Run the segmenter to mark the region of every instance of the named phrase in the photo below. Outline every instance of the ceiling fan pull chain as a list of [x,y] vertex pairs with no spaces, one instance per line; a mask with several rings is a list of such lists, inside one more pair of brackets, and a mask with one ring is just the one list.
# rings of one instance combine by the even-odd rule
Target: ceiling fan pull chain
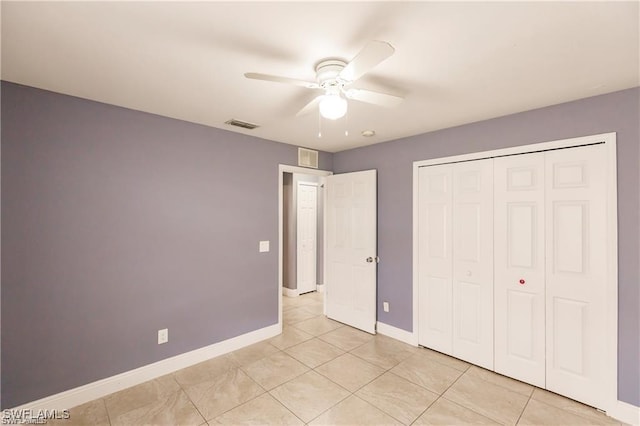
[[349,116],[348,109],[345,115],[345,135],[347,138],[349,134],[348,129],[349,125],[348,118],[348,114]]
[[322,123],[320,111],[318,111],[318,138],[322,138],[322,136],[321,123]]

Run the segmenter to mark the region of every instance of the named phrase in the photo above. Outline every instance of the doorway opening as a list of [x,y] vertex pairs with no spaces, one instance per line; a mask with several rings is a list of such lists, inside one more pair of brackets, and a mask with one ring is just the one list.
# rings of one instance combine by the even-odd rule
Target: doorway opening
[[324,261],[325,245],[324,238],[325,208],[324,187],[325,177],[332,174],[328,171],[303,168],[294,166],[280,165],[279,170],[279,322],[282,326],[283,297],[293,298],[306,293],[316,292],[320,293],[324,291]]
[[322,265],[324,256],[323,243],[323,233],[324,217],[323,213],[324,195],[322,177],[298,173],[284,172],[283,180],[283,295],[287,297],[295,297],[299,295],[314,291],[322,292],[323,286],[323,270]]

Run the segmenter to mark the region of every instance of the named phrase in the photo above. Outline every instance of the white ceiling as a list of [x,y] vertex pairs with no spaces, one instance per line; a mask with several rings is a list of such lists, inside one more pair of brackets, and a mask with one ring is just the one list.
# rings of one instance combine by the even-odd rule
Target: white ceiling
[[[639,86],[639,2],[349,2],[36,2],[2,2],[2,79],[36,87],[292,144],[334,152],[614,91]],[[295,113],[318,93],[306,88],[246,79],[244,72],[259,72],[313,81],[315,65],[324,58],[352,59],[369,40],[384,40],[394,45],[396,52],[353,85],[406,97],[398,108],[390,109],[349,101],[348,120],[322,121],[323,138],[318,138],[318,114],[296,117]],[[262,127],[249,131],[223,124],[231,118],[257,123]],[[368,139],[359,134],[364,129],[374,129],[377,135]]]

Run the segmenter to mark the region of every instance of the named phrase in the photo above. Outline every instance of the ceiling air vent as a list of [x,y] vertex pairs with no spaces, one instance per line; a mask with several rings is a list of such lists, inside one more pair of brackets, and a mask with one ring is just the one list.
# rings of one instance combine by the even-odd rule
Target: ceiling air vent
[[298,165],[303,167],[314,168],[318,169],[318,151],[302,148],[298,148]]
[[258,127],[259,127],[259,125],[235,119],[231,119],[227,121],[224,123],[230,125],[247,129],[252,130]]

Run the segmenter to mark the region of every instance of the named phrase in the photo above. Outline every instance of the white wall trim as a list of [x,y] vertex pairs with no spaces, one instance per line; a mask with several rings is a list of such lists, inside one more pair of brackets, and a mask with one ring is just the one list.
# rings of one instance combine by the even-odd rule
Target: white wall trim
[[334,174],[330,171],[311,169],[289,165],[279,164],[278,169],[278,294],[278,324],[281,330],[283,321],[282,316],[282,292],[279,288],[284,288],[283,285],[283,177],[285,172],[290,173],[297,173],[325,177]]
[[607,194],[606,218],[607,242],[607,274],[606,327],[608,338],[606,342],[605,355],[607,369],[606,370],[608,384],[606,392],[610,401],[606,411],[615,410],[618,406],[618,289],[618,251],[617,190],[617,142],[616,133],[601,135],[605,139],[607,178],[606,186]]
[[34,401],[33,401],[14,408],[18,410],[27,409],[33,410],[48,409],[69,409],[110,394],[196,364],[278,335],[282,330],[281,325],[275,324],[230,339],[188,352],[135,369]]
[[325,288],[324,284],[316,284],[316,291],[319,293],[324,293],[325,289]]
[[296,289],[290,289],[286,287],[283,286],[282,289],[282,294],[287,297],[295,297],[299,296],[298,290]]
[[[574,147],[604,142],[607,154],[606,162],[607,168],[607,262],[607,311],[606,318],[608,338],[606,352],[606,361],[602,364],[606,370],[607,401],[603,401],[605,412],[616,411],[620,403],[617,399],[618,371],[617,353],[618,343],[618,266],[617,191],[616,150],[616,132],[593,135],[526,145],[502,149],[478,152],[460,155],[413,162],[413,236],[418,235],[419,229],[418,225],[419,167],[458,162],[476,160],[495,157]],[[413,290],[413,333],[419,341],[419,276],[418,272],[419,248],[418,238],[413,237]]]
[[378,321],[376,324],[376,330],[379,334],[390,337],[416,347],[418,346],[418,342],[417,335],[415,334]]
[[623,422],[628,424],[637,426],[640,425],[640,408],[625,402],[618,400],[611,410],[606,412],[607,415],[615,419]]

